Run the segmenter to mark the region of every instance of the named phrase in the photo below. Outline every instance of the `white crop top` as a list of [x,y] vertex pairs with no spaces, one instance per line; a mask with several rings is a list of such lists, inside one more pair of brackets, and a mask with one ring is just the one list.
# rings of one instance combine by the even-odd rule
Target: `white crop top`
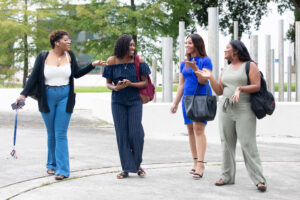
[[45,63],[44,71],[45,81],[45,85],[55,86],[59,86],[68,85],[69,83],[69,78],[71,74],[71,65],[69,61],[69,59],[66,52],[65,53],[67,60],[68,63],[65,64],[58,67],[56,66],[48,65]]

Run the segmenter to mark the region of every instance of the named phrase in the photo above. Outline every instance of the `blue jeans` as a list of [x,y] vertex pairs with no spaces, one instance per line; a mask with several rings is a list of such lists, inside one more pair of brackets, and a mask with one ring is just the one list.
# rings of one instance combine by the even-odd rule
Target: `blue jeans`
[[48,151],[47,168],[55,170],[55,175],[62,175],[68,178],[70,173],[69,162],[68,144],[67,137],[67,132],[71,115],[71,113],[67,113],[66,109],[70,87],[71,86],[68,85],[64,86],[53,87],[45,86],[46,95],[48,104],[50,111],[49,113],[41,113],[45,124],[46,125],[48,138],[47,140],[48,146]]

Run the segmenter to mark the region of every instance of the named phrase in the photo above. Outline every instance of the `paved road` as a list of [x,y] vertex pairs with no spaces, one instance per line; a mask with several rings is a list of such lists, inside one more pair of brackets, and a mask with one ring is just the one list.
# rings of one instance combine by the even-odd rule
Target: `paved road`
[[[208,142],[206,158],[207,163],[204,177],[200,180],[193,180],[188,172],[192,165],[192,161],[188,144],[188,139],[185,134],[173,136],[161,135],[149,136],[146,131],[144,154],[144,167],[147,173],[147,178],[140,178],[135,174],[131,174],[128,179],[120,180],[116,179],[116,173],[120,170],[120,166],[114,130],[112,125],[90,116],[90,110],[81,109],[74,112],[68,133],[70,154],[71,174],[70,178],[60,182],[55,181],[53,176],[48,176],[45,169],[46,155],[46,132],[40,114],[36,111],[20,112],[17,145],[19,159],[13,160],[9,154],[12,148],[13,124],[14,113],[10,111],[0,111],[0,199],[20,199],[24,200],[49,199],[59,200],[64,199],[129,199],[210,199],[299,199],[300,155],[300,144],[297,138],[285,138],[282,143],[279,138],[260,138],[258,145],[263,165],[265,175],[268,181],[268,190],[265,194],[258,192],[247,175],[239,145],[237,151],[237,169],[236,184],[222,187],[217,187],[213,184],[220,172],[221,148],[219,141]],[[208,136],[208,141],[214,141]]]

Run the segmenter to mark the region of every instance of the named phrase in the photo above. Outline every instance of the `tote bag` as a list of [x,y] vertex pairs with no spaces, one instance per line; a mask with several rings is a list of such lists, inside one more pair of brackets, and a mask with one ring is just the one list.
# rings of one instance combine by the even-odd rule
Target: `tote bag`
[[210,121],[214,120],[216,114],[217,106],[217,100],[216,96],[214,96],[210,95],[209,90],[208,81],[206,84],[207,91],[207,95],[205,96],[196,96],[198,89],[200,85],[198,82],[197,87],[194,93],[194,95],[186,95],[185,98],[184,103],[187,117],[193,121],[199,122],[204,121]]

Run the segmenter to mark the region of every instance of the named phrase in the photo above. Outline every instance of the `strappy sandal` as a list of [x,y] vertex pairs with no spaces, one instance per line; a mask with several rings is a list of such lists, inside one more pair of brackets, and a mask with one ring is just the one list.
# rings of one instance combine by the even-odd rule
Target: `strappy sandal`
[[223,186],[227,184],[223,181],[225,180],[219,179],[216,183],[215,181],[215,185],[218,186]]
[[47,172],[47,174],[52,175],[56,174],[54,173],[56,172],[52,169],[48,169]]
[[56,175],[55,178],[55,180],[62,180],[66,178],[64,175]]
[[[199,179],[203,177],[204,172],[202,172],[202,174],[196,173],[194,173],[193,178],[195,179]],[[202,161],[198,161],[196,162],[205,164],[207,162]],[[203,170],[204,171],[204,167]]]
[[[194,174],[196,170],[193,168],[188,172],[193,175],[194,175]],[[199,158],[193,158],[193,160],[197,160]]]
[[144,169],[140,167],[137,172],[138,176],[143,177],[147,176],[146,175],[146,172],[143,170]]
[[259,191],[261,192],[265,192],[267,188],[265,184],[266,183],[258,183],[256,186]]
[[124,171],[120,173],[117,175],[118,180],[119,179],[127,178],[129,176],[128,172],[124,172]]

